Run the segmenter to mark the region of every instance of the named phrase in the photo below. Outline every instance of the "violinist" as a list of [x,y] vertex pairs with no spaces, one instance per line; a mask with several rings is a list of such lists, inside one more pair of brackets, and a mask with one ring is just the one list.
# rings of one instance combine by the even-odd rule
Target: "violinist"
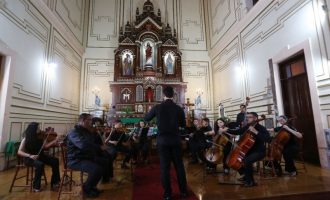
[[[102,183],[108,183],[111,181],[109,180],[113,178],[113,155],[112,155],[106,150],[101,149],[103,148],[98,148],[102,151],[98,152],[97,151],[98,155],[97,158],[100,160],[99,163],[104,163],[106,167],[105,168],[102,179]],[[105,144],[104,141],[105,130],[106,132],[107,130],[105,126],[103,126],[103,120],[100,118],[96,118],[96,117],[92,119],[92,124],[94,129],[92,131],[92,136],[94,139],[95,144],[100,146],[101,147]]]
[[[231,136],[232,137],[234,136],[228,133],[224,132],[221,131],[226,127],[227,124],[225,119],[221,118],[220,118],[218,119],[217,119],[214,126],[214,130],[215,134],[219,135],[221,134],[222,136],[227,138],[227,140],[231,140]],[[226,163],[227,158],[232,148],[232,144],[231,142],[227,142],[223,149],[223,164],[224,174],[229,174],[229,168]]]
[[243,166],[237,171],[241,174],[244,174],[243,178],[239,179],[244,182],[244,187],[251,187],[256,185],[256,183],[253,177],[253,163],[263,159],[265,157],[266,153],[266,148],[265,143],[267,142],[269,143],[271,139],[269,133],[266,128],[258,123],[258,114],[255,112],[248,112],[246,116],[247,116],[247,125],[239,129],[227,129],[229,128],[220,129],[221,131],[225,131],[230,134],[237,135],[242,135],[248,131],[253,133],[252,134],[254,135],[255,141],[254,145],[252,147],[245,156],[243,162]]
[[205,163],[208,170],[215,170],[216,166],[216,165],[206,160],[205,156],[204,155],[204,151],[212,146],[212,144],[207,142],[208,141],[212,141],[214,133],[212,130],[211,126],[208,124],[210,123],[208,118],[203,118],[202,121],[202,125],[198,130],[197,128],[191,139],[189,145],[191,151],[192,157],[192,161],[191,163],[193,164],[198,162],[198,158]]
[[106,149],[105,145],[101,146],[95,143],[93,136],[92,129],[92,119],[91,114],[83,113],[79,116],[78,123],[69,133],[67,137],[67,163],[70,168],[74,170],[78,170],[84,172],[88,174],[88,178],[83,184],[83,190],[84,196],[90,198],[94,198],[99,196],[102,191],[97,188],[97,185],[101,179],[105,171],[106,164],[103,158],[99,156],[99,152],[100,152]]
[[147,127],[145,121],[141,120],[140,122],[139,120],[139,124],[137,129],[135,129],[133,137],[134,144],[133,147],[133,154],[134,160],[137,160],[137,156],[140,151],[142,154],[142,159],[143,163],[145,163],[147,159],[147,157],[149,150],[149,146],[148,135],[149,127]]
[[203,147],[201,143],[200,145],[200,140],[198,131],[201,127],[201,125],[198,119],[194,119],[193,124],[194,125],[187,130],[191,132],[189,135],[188,142],[188,144],[192,160],[191,159],[190,164],[197,164],[198,162],[198,157],[197,153],[198,151],[203,149]]
[[41,131],[38,123],[32,121],[28,126],[24,133],[24,137],[20,145],[18,152],[18,156],[24,157],[24,161],[26,165],[35,167],[35,175],[33,181],[33,192],[41,192],[41,178],[43,174],[44,170],[44,165],[48,165],[51,166],[52,170],[51,185],[51,189],[54,190],[58,188],[60,180],[59,166],[59,162],[58,158],[53,157],[44,153],[44,150],[56,145],[57,145],[58,141],[58,137],[52,141],[48,142],[42,137],[43,135],[42,131]]
[[[294,163],[294,158],[297,153],[298,153],[299,149],[299,143],[297,142],[297,138],[300,139],[304,136],[299,132],[292,126],[288,125],[288,120],[286,116],[282,115],[277,118],[277,122],[281,125],[273,129],[275,132],[279,132],[282,128],[286,130],[290,134],[290,138],[288,142],[284,145],[283,152],[283,156],[285,163],[285,171],[291,176],[296,176],[297,174],[297,170]],[[277,175],[280,176],[282,175],[282,169],[280,164],[279,161],[274,161],[274,166],[277,172]]]
[[108,144],[114,157],[116,156],[117,152],[120,152],[126,154],[122,164],[121,167],[123,169],[128,169],[129,167],[125,164],[129,162],[132,156],[132,151],[129,147],[124,144],[129,138],[127,138],[127,136],[123,128],[122,123],[120,120],[116,120],[115,122],[114,129],[110,134],[106,140],[105,139],[105,144]]

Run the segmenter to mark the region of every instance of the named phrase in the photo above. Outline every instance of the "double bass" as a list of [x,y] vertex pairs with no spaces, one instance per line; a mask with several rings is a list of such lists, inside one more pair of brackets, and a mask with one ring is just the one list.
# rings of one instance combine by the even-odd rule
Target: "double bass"
[[[272,158],[274,160],[281,161],[283,149],[290,139],[291,135],[290,134],[286,129],[282,127],[275,137],[272,141],[270,147],[270,158]],[[287,125],[289,121],[290,121],[296,118],[291,118],[289,119],[288,120],[286,124],[283,125]]]
[[[252,132],[248,129],[242,136],[235,146],[233,150],[230,153],[227,159],[227,166],[235,170],[239,170],[243,165],[243,161],[247,153],[248,153],[255,143],[255,137],[253,132]],[[252,125],[250,125],[254,127],[258,122],[265,120],[265,115],[263,115],[262,114],[261,119],[259,119]]]

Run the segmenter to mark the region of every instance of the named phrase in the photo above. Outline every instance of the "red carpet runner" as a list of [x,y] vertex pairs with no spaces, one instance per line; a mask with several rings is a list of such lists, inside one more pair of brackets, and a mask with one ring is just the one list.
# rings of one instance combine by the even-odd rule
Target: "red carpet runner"
[[[163,190],[160,179],[160,167],[158,158],[153,157],[151,163],[147,165],[143,166],[138,166],[135,170],[135,174],[134,172],[135,178],[133,192],[133,200],[163,200]],[[180,200],[180,192],[178,187],[177,182],[176,174],[174,168],[171,171],[171,177],[172,195],[174,200]],[[189,197],[185,200],[197,200],[197,199],[193,192],[188,188]]]

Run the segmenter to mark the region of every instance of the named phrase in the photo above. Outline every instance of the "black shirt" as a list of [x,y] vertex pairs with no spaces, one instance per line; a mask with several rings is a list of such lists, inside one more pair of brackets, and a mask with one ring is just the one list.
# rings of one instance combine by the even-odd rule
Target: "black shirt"
[[127,137],[126,135],[123,131],[116,129],[111,133],[110,140],[112,141],[116,141],[118,142],[117,146],[122,145],[122,144],[126,139],[127,141]]
[[[253,135],[255,139],[255,143],[253,147],[251,148],[249,152],[265,152],[266,150],[265,143],[269,143],[271,142],[271,138],[269,133],[266,128],[258,123],[259,124],[256,124],[254,128],[258,131],[258,133],[257,135],[253,134]],[[237,135],[242,135],[249,129],[250,125],[247,125],[239,129],[228,129],[228,131],[226,131],[230,134]]]
[[185,127],[185,115],[183,109],[174,103],[172,100],[168,99],[168,100],[164,101],[160,104],[155,106],[151,109],[149,113],[147,113],[145,117],[145,121],[151,121],[155,116],[157,119],[158,132],[157,139],[157,144],[160,145],[180,145],[181,143],[180,132],[179,127]]
[[145,128],[138,127],[140,128],[137,128],[135,132],[133,133],[139,137],[139,142],[142,143],[146,141],[147,141],[148,137],[149,127],[143,127]]
[[[290,134],[290,138],[286,145],[284,146],[294,146],[299,147],[299,143],[298,143],[295,135],[288,131],[285,132],[288,132]],[[284,126],[281,126],[274,128],[275,133],[276,132],[280,132],[280,131],[283,127]],[[298,131],[292,126],[286,125],[289,127],[289,128],[295,131]]]
[[206,137],[205,132],[213,131],[211,130],[213,129],[209,126],[205,127],[201,127],[198,131],[197,129],[194,134],[193,139],[200,142],[206,142],[206,140],[212,141],[213,137],[212,139],[212,136],[208,135]]
[[236,121],[237,125],[237,126],[242,127],[242,124],[245,120],[246,113],[242,113],[242,112],[238,114],[237,115]]

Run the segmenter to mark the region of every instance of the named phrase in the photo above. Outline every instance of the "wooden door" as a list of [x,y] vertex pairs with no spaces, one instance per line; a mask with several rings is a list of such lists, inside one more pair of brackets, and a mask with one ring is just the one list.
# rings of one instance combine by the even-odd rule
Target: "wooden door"
[[314,120],[313,112],[310,93],[307,73],[306,68],[305,59],[303,54],[300,54],[280,64],[280,73],[282,92],[283,102],[285,115],[289,117],[296,117],[298,118],[292,121],[292,125],[300,132],[304,133],[303,144],[303,154],[305,160],[312,163],[319,164],[319,157],[316,136]]

